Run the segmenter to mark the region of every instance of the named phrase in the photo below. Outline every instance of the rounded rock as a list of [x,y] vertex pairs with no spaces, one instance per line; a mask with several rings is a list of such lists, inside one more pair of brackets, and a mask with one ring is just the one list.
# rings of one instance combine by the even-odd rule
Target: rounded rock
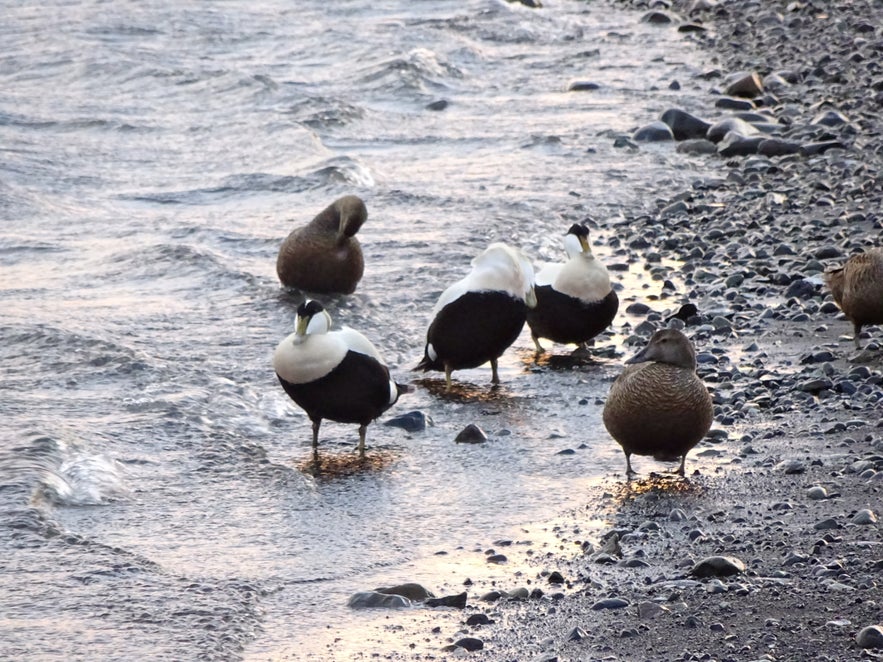
[[860,630],[856,636],[856,642],[859,647],[866,649],[883,649],[883,625],[871,625]]
[[487,434],[478,426],[474,424],[468,424],[455,438],[455,443],[482,443],[488,440]]
[[622,598],[606,598],[595,602],[591,607],[592,610],[621,609],[628,606],[630,602]]
[[878,517],[871,509],[862,509],[855,514],[852,520],[854,524],[863,525],[872,525],[878,523]]
[[729,576],[739,574],[745,571],[745,564],[740,559],[730,556],[711,556],[700,561],[691,569],[691,574],[696,577],[714,577]]
[[637,142],[661,142],[674,140],[674,135],[670,127],[662,121],[657,120],[641,127],[634,132],[631,139]]

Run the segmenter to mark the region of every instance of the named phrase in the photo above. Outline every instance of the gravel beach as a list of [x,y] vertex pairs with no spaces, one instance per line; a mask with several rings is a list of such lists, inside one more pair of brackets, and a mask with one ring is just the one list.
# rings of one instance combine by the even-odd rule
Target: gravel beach
[[[852,325],[841,315],[823,282],[824,271],[857,252],[882,244],[883,199],[883,3],[869,0],[850,2],[622,2],[664,29],[679,30],[709,52],[713,66],[702,74],[709,98],[684,100],[692,108],[713,108],[702,120],[709,125],[741,115],[753,128],[713,140],[679,140],[673,148],[696,151],[696,158],[724,160],[729,174],[722,178],[698,178],[688,191],[660,191],[653,211],[628,212],[607,239],[619,262],[644,264],[659,284],[659,295],[623,293],[623,309],[630,313],[625,353],[631,355],[687,300],[698,307],[685,326],[698,350],[699,373],[712,392],[716,413],[712,432],[687,458],[687,482],[658,472],[667,468],[645,458],[635,465],[641,475],[629,485],[623,473],[611,476],[554,530],[557,546],[506,541],[535,571],[512,577],[511,587],[470,586],[467,608],[422,635],[438,644],[438,655],[415,654],[413,659],[454,656],[477,660],[846,660],[883,658],[883,330],[868,326],[859,352],[853,346]],[[718,471],[699,474],[691,466],[697,457],[717,457]],[[641,149],[638,135],[621,137],[624,148]],[[664,267],[662,257],[680,262],[676,270]],[[609,522],[600,533],[587,523]]]

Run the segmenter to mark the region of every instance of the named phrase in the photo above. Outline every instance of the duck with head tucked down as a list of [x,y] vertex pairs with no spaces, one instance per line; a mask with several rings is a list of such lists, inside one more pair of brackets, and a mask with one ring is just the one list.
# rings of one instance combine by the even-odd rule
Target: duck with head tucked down
[[273,368],[283,388],[292,400],[306,412],[312,423],[312,444],[314,460],[318,460],[318,436],[321,420],[326,419],[338,422],[359,424],[358,454],[364,456],[367,425],[396,403],[401,394],[410,391],[409,387],[395,382],[377,349],[364,335],[348,327],[331,332],[331,317],[318,301],[307,300],[298,307],[294,332],[279,343],[273,355]]
[[527,311],[527,320],[538,355],[545,351],[538,339],[545,338],[557,343],[573,343],[582,347],[610,325],[618,310],[619,302],[616,292],[612,289],[607,269],[592,253],[589,241],[589,230],[584,224],[573,224],[563,239],[568,258],[567,262],[548,264],[536,276],[536,290],[537,306]]
[[348,195],[338,199],[321,212],[307,225],[293,230],[283,242],[277,256],[277,275],[284,286],[318,294],[353,294],[364,272],[364,261],[360,244],[355,235],[367,218],[367,210],[364,202],[358,196]]
[[883,324],[883,248],[874,248],[852,256],[840,267],[826,272],[825,279],[835,301],[849,320],[854,324],[854,342],[857,350],[861,349],[860,335],[862,326],[872,324]]
[[706,435],[713,421],[713,409],[711,396],[696,372],[696,356],[692,343],[682,332],[670,328],[657,331],[643,349],[626,363],[626,367],[612,384],[603,412],[603,421],[610,434],[621,446],[626,456],[628,478],[635,474],[629,461],[632,454],[653,456],[657,461],[670,462],[681,458],[677,474],[684,475],[686,454]]
[[424,357],[416,368],[425,371],[433,370],[444,371],[447,390],[451,387],[452,370],[472,368],[490,362],[492,370],[492,384],[499,384],[497,360],[518,337],[525,323],[527,309],[536,305],[533,267],[522,251],[497,241],[472,260],[472,270],[466,277],[446,289],[441,295],[433,310],[433,318],[427,333]]

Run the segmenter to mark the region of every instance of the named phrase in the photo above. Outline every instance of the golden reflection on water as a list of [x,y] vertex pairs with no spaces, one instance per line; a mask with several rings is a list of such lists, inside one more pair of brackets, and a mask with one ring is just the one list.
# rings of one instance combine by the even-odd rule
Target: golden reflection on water
[[411,382],[425,389],[432,395],[441,399],[462,403],[473,402],[486,402],[503,403],[516,395],[508,388],[501,384],[495,385],[490,383],[483,385],[479,385],[467,382],[463,382],[453,379],[449,390],[446,386],[444,378],[421,378]]

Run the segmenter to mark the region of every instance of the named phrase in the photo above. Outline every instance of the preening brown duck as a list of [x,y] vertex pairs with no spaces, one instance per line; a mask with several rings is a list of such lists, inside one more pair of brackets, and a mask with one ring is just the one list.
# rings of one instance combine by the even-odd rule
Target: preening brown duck
[[338,199],[321,212],[307,225],[293,230],[282,243],[277,258],[277,275],[284,286],[319,294],[350,294],[354,291],[364,272],[364,261],[360,244],[355,235],[367,218],[367,208],[359,196],[348,195]]
[[835,301],[849,320],[853,323],[855,348],[861,349],[860,335],[863,325],[883,324],[883,248],[875,248],[852,256],[840,267],[826,272],[825,278]]
[[291,399],[306,412],[312,423],[312,444],[314,459],[318,459],[318,434],[322,419],[359,425],[358,453],[364,457],[367,426],[396,402],[400,394],[409,391],[408,387],[395,382],[377,349],[364,335],[348,327],[331,332],[331,317],[319,302],[310,299],[299,306],[295,323],[295,331],[279,343],[273,355],[273,367],[282,386]]
[[710,394],[696,372],[696,355],[691,341],[681,332],[675,329],[663,329],[655,333],[645,347],[631,359],[612,385],[603,412],[603,421],[610,434],[622,447],[626,457],[628,478],[634,473],[630,463],[631,454],[653,456],[657,461],[670,462],[681,459],[677,474],[684,475],[686,454],[707,434],[713,420],[713,409]]
[[565,251],[569,259],[565,262],[546,265],[537,275],[535,288],[537,305],[527,311],[527,320],[537,352],[542,353],[544,349],[540,343],[540,337],[564,344],[573,343],[582,347],[610,325],[618,310],[619,300],[611,285],[608,270],[592,253],[589,241],[589,229],[581,224],[573,224],[564,237]]
[[472,270],[466,277],[446,289],[441,295],[433,311],[433,319],[428,329],[424,357],[416,369],[444,371],[447,389],[451,386],[452,370],[474,368],[489,362],[492,369],[492,384],[499,384],[497,360],[518,337],[525,323],[527,308],[536,305],[533,267],[522,251],[497,241],[472,260]]

